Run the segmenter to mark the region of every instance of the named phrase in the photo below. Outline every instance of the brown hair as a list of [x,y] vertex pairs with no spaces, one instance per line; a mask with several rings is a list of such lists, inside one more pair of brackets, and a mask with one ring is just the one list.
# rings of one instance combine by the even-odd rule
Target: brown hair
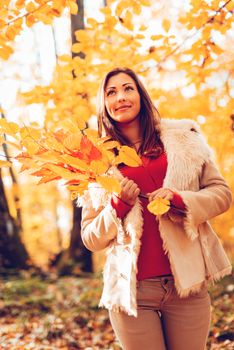
[[150,156],[157,156],[162,153],[163,147],[160,137],[160,116],[149,95],[142,83],[137,76],[135,72],[128,68],[116,68],[107,73],[107,74],[103,80],[99,91],[98,108],[98,128],[99,136],[103,136],[102,133],[104,127],[106,134],[114,140],[118,141],[120,144],[125,145],[132,146],[131,142],[124,136],[118,128],[115,122],[108,113],[105,104],[105,89],[110,78],[120,73],[124,73],[130,76],[134,81],[137,87],[140,97],[140,104],[141,106],[139,116],[140,125],[140,129],[142,134],[142,143],[139,149],[138,154],[144,154]]

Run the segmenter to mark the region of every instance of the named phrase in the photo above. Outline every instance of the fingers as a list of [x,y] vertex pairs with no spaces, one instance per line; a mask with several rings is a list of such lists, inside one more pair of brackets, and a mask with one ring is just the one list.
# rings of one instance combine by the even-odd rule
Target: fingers
[[159,197],[170,201],[171,200],[173,199],[173,191],[172,191],[169,189],[165,188],[161,188],[153,192],[147,194],[149,198],[149,202],[150,202],[155,199]]
[[140,193],[140,190],[137,185],[133,180],[129,180],[128,178],[124,178],[121,182],[122,192],[121,190],[120,198],[124,201],[130,204],[134,204],[136,200],[136,199]]

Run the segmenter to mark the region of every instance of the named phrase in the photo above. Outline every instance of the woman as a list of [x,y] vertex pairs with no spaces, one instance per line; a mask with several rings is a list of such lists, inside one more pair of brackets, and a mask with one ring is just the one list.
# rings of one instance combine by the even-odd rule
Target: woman
[[[116,335],[124,350],[204,350],[209,329],[210,319],[210,300],[207,288],[207,280],[215,281],[231,272],[231,266],[219,240],[207,221],[227,210],[231,202],[231,192],[213,162],[210,150],[199,131],[198,125],[193,120],[161,120],[147,92],[134,72],[127,68],[117,68],[107,74],[101,87],[100,94],[99,133],[103,136],[103,131],[113,139],[136,149],[142,160],[142,165],[137,168],[123,165],[111,170],[113,175],[120,178],[122,190],[120,195],[110,194],[96,184],[87,191],[83,198],[82,225],[82,238],[86,247],[92,251],[97,251],[108,247],[106,264],[104,270],[104,286],[100,305],[109,309],[110,320]],[[172,207],[167,213],[157,218],[147,210],[147,204],[158,197],[169,199]]]

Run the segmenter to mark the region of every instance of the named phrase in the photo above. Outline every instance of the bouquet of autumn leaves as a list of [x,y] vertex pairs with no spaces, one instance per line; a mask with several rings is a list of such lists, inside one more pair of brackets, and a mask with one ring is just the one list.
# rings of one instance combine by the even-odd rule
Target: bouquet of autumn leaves
[[[71,194],[72,200],[82,195],[92,181],[99,184],[108,191],[116,193],[118,195],[121,191],[119,180],[110,175],[109,169],[121,163],[134,167],[138,167],[142,164],[140,159],[135,150],[127,146],[123,146],[107,137],[98,137],[97,131],[87,128],[81,130],[76,122],[71,119],[62,120],[57,130],[47,132],[46,128],[41,129],[36,126],[27,126],[19,127],[18,124],[1,119],[0,122],[0,144],[6,143],[16,148],[20,152],[12,158],[21,163],[20,173],[28,169],[32,175],[40,178],[38,184],[42,184],[57,180],[64,180],[67,187]],[[159,198],[148,204],[148,209],[157,216],[166,212],[170,209],[170,202],[161,198]],[[0,167],[11,166],[12,162],[4,160],[0,160]],[[8,135],[7,141],[4,135]]]

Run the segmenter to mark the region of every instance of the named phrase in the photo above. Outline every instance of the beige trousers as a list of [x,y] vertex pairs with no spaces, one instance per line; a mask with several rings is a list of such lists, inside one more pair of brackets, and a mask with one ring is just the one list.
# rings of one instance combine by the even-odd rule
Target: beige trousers
[[174,286],[174,280],[172,276],[165,276],[148,279],[138,282],[137,291],[138,317],[129,316],[123,312],[119,313],[111,311],[109,313],[111,323],[117,338],[124,350],[206,350],[206,343],[210,325],[210,299],[206,286],[201,291],[186,298],[180,298],[177,293]]

